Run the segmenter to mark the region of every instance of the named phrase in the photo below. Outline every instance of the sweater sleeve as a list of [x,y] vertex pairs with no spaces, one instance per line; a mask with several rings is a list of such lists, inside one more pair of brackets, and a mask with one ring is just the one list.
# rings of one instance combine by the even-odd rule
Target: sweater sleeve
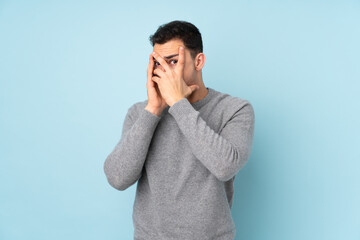
[[123,124],[122,133],[121,137],[119,141],[112,151],[107,157],[104,163],[104,171],[108,181],[111,186],[118,190],[123,191],[132,185],[141,177],[142,171],[148,150],[153,134],[161,117],[154,114],[145,109],[141,109],[139,115],[135,117],[135,104],[129,108]]
[[193,108],[187,98],[183,98],[175,103],[169,108],[169,112],[175,119],[180,129],[189,143],[193,153],[212,174],[221,181],[227,181],[234,177],[237,173],[247,162],[251,152],[254,132],[254,126],[255,118],[252,105],[247,100],[224,125],[219,134],[209,127],[205,121],[200,117],[200,113]]

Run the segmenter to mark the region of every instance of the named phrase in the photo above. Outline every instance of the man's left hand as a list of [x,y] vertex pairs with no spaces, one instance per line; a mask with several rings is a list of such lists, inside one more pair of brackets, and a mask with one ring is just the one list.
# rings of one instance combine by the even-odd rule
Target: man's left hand
[[171,106],[178,101],[189,96],[195,90],[199,89],[199,85],[194,85],[188,86],[185,82],[183,78],[183,72],[184,68],[185,58],[184,48],[180,46],[179,51],[179,56],[177,64],[173,70],[162,57],[158,53],[154,52],[153,53],[154,58],[158,61],[160,65],[164,68],[165,72],[158,68],[157,68],[152,72],[160,77],[154,76],[151,79],[156,82],[163,98],[169,106]]

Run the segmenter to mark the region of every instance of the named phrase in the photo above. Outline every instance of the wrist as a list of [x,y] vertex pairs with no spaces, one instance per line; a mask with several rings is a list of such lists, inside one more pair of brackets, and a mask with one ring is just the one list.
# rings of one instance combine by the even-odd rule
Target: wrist
[[160,117],[162,111],[160,109],[152,107],[148,105],[145,107],[145,110],[149,111],[151,113]]
[[170,107],[177,102],[182,99],[186,97],[178,97],[173,99],[172,100],[169,105]]

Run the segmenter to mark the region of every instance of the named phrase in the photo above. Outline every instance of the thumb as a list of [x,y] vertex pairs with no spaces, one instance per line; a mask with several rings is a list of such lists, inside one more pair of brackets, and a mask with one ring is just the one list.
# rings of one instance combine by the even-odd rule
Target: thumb
[[189,88],[190,86],[191,92],[193,92],[199,89],[200,87],[197,85],[190,85]]

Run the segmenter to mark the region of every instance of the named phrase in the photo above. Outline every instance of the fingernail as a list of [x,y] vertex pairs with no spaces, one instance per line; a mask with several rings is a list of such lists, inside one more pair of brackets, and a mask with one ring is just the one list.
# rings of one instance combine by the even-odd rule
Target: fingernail
[[155,55],[155,52],[152,52],[152,55]]

